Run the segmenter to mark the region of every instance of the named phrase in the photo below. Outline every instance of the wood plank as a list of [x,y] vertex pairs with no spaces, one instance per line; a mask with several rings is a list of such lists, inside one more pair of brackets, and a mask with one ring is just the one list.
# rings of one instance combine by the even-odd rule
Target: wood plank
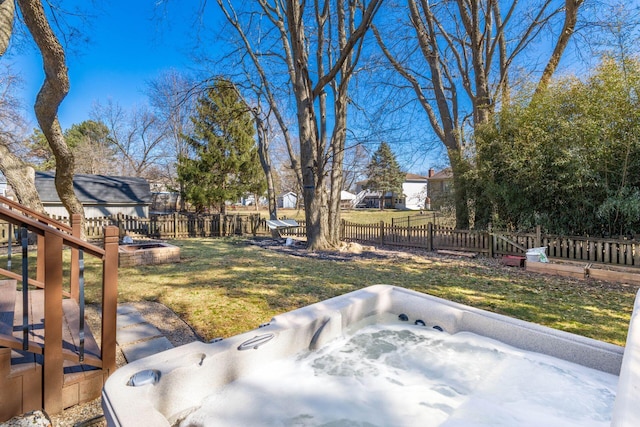
[[636,274],[627,272],[599,269],[594,267],[588,269],[588,273],[589,277],[599,280],[603,280],[607,281],[640,284],[640,274]]
[[469,258],[473,258],[477,257],[478,253],[468,252],[459,251],[443,250],[438,250],[437,253],[440,254],[451,255],[456,256],[460,256]]
[[12,335],[13,327],[15,305],[17,281],[15,280],[0,280],[0,334],[7,335]]
[[586,266],[579,266],[564,264],[547,263],[526,261],[526,271],[563,276],[568,277],[581,278],[579,279],[585,278]]

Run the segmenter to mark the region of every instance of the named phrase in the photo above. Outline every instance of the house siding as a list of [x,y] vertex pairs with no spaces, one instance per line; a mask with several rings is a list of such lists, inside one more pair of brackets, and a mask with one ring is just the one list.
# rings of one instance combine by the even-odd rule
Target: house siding
[[[120,214],[127,216],[133,216],[145,218],[149,217],[149,210],[148,206],[134,205],[136,206],[103,206],[84,206],[84,213],[86,218],[95,218],[113,216]],[[44,206],[46,212],[54,218],[68,218],[69,216],[67,211],[63,206],[57,205]]]
[[403,183],[403,192],[405,199],[403,208],[413,210],[417,210],[424,209],[425,205],[425,201],[427,193],[427,189],[426,178],[424,182],[407,182]]

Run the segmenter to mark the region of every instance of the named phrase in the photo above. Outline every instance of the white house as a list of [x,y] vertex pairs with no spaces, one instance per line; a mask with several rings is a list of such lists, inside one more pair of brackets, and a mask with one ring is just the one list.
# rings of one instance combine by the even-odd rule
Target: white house
[[296,209],[297,195],[293,192],[288,192],[283,194],[282,194],[277,197],[277,207],[283,209]]
[[427,186],[428,178],[420,175],[408,173],[402,186],[404,197],[404,209],[419,210],[425,208],[425,200],[427,196]]
[[[428,178],[423,176],[410,173],[407,173],[404,181],[402,185],[402,195],[387,192],[384,197],[384,203],[386,208],[417,210],[424,209],[427,195],[427,186]],[[379,208],[380,192],[372,189],[368,190],[363,190],[366,186],[367,180],[356,183],[356,191],[358,192],[357,201],[358,207],[371,208]]]

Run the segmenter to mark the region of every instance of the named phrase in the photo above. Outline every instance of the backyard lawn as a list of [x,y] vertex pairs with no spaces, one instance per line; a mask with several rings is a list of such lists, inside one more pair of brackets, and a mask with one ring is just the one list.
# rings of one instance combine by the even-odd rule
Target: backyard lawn
[[[121,268],[119,272],[119,302],[147,300],[163,303],[183,318],[206,340],[233,335],[256,327],[277,314],[373,284],[393,284],[518,318],[624,346],[629,320],[637,287],[591,280],[585,281],[527,273],[520,269],[502,266],[493,260],[464,260],[440,257],[426,252],[414,252],[414,256],[337,261],[296,256],[251,245],[241,238],[203,239],[170,241],[181,248],[181,263]],[[87,296],[90,301],[98,302],[98,289],[88,287]]]

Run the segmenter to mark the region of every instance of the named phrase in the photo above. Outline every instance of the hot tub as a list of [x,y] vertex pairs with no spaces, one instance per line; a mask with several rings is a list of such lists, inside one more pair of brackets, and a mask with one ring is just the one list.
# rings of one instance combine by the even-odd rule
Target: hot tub
[[[366,328],[368,324],[384,318],[396,319],[393,329],[405,324],[424,329],[426,334],[441,333],[454,337],[481,336],[506,344],[509,352],[530,351],[563,363],[571,362],[616,379],[615,403],[611,402],[613,426],[640,426],[639,386],[640,356],[637,320],[638,304],[637,300],[629,332],[626,353],[621,347],[477,309],[402,288],[385,285],[375,285],[274,317],[270,322],[252,331],[212,343],[191,343],[136,361],[117,370],[104,385],[102,404],[107,421],[110,426],[173,426],[211,399],[212,393],[222,389],[226,394],[230,386],[259,373],[271,371],[283,360],[301,360],[309,355],[320,354],[337,341]],[[266,408],[261,404],[253,405],[249,395],[245,410],[259,413]],[[290,425],[315,425],[303,419]],[[494,373],[499,384],[505,379]],[[354,402],[364,398],[353,395]],[[352,350],[337,350],[346,354]],[[491,346],[487,354],[494,352]]]

